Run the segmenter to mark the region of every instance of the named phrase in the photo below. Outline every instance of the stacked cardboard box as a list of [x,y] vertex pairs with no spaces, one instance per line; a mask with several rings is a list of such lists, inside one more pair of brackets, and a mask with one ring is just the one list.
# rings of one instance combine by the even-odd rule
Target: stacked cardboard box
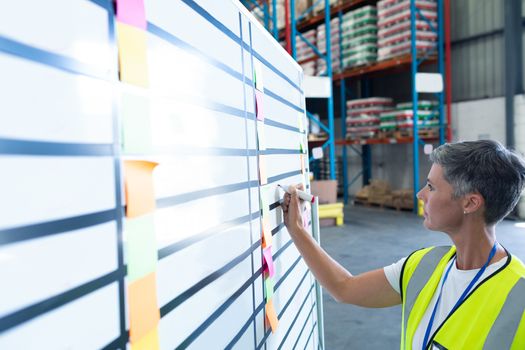
[[[380,130],[388,132],[391,131],[398,131],[402,133],[410,134],[413,126],[413,112],[412,108],[413,104],[410,102],[405,103],[400,103],[396,105],[396,109],[391,111],[380,113]],[[428,101],[422,100],[418,102],[418,125],[420,131],[424,131],[437,133],[437,129],[439,128],[439,112],[437,109],[438,103],[435,101]]]
[[[398,56],[409,54],[411,49],[411,19],[410,0],[382,0],[377,2],[378,28],[378,61],[394,58]],[[416,14],[416,47],[419,54],[435,48],[437,37],[436,31],[431,28],[437,29],[437,5],[435,0],[416,0],[415,5],[430,23],[426,21],[418,14]]]
[[[340,29],[339,18],[335,16],[330,22],[331,42],[330,40],[331,48],[331,54],[332,68],[333,72],[338,72],[340,69]],[[326,54],[326,28],[324,23],[317,27],[317,42],[318,48],[321,53]],[[326,61],[323,59],[318,59],[317,64],[317,75],[324,75],[326,72]]]
[[380,114],[393,109],[393,102],[392,98],[374,97],[372,98],[360,99],[347,101],[347,115],[346,119],[347,133],[347,139],[373,138],[377,135],[380,128]]
[[342,31],[343,42],[341,48],[343,56],[343,67],[352,67],[370,63],[376,62],[377,58],[377,9],[373,6],[364,6],[364,7],[351,11],[343,16]]

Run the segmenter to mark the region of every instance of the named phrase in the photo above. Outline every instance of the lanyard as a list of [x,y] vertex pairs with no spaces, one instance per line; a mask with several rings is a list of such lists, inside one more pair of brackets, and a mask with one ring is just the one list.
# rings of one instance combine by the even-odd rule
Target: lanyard
[[[475,276],[462,294],[457,302],[450,312],[449,315],[453,313],[459,306],[466,297],[470,291],[483,274],[496,252],[497,248],[497,241],[495,241],[487,261],[478,272]],[[444,285],[452,266],[455,262],[456,258],[455,256],[452,262],[446,271],[441,285],[439,294],[433,310],[426,330],[424,339],[422,347],[422,350],[426,348],[438,306],[440,302]]]

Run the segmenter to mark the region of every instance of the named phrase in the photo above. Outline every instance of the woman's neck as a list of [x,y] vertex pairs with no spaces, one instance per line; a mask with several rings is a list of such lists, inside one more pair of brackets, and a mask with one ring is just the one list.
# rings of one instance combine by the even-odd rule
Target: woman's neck
[[[466,227],[451,237],[456,247],[456,263],[458,269],[463,270],[479,269],[486,263],[492,249],[496,240],[495,230],[494,226],[478,225],[477,226],[469,225],[471,227]],[[495,262],[506,256],[506,251],[498,244],[496,253],[490,263]]]

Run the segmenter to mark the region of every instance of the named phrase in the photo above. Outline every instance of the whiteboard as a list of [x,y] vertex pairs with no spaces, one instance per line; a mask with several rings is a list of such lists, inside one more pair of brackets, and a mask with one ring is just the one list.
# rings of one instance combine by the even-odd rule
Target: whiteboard
[[[277,184],[304,183],[309,189],[306,146],[303,71],[240,3],[228,0],[145,0],[143,9],[147,23],[139,34],[145,39],[147,83],[141,86],[119,80],[119,26],[123,23],[110,0],[55,0],[44,3],[29,1],[0,3],[0,94],[4,97],[0,109],[0,213],[0,326],[0,348],[44,349],[153,348],[228,349],[318,349],[321,345],[317,284],[284,228]],[[138,218],[131,217],[127,163],[138,160],[158,163],[151,174],[154,209]],[[272,299],[279,325],[272,331],[266,315],[262,233],[263,221],[267,222],[273,236],[271,248],[275,270]],[[150,275],[146,307],[154,306],[152,322],[139,330],[134,290]],[[149,262],[138,266],[135,249],[148,249]],[[264,121],[257,121],[256,90],[261,92]],[[305,209],[307,231],[312,232],[310,208]],[[139,248],[133,232],[140,223],[141,231]],[[261,166],[266,169],[267,185],[260,173]]]

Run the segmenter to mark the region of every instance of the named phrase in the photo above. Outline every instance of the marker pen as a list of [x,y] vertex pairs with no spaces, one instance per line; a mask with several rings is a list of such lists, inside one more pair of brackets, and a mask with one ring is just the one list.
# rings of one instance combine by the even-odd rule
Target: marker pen
[[[309,202],[314,203],[315,198],[314,196],[303,191],[297,189],[296,191],[298,195],[299,198],[305,201]],[[277,185],[282,188],[285,192],[290,193],[289,190],[289,186],[283,185]]]

